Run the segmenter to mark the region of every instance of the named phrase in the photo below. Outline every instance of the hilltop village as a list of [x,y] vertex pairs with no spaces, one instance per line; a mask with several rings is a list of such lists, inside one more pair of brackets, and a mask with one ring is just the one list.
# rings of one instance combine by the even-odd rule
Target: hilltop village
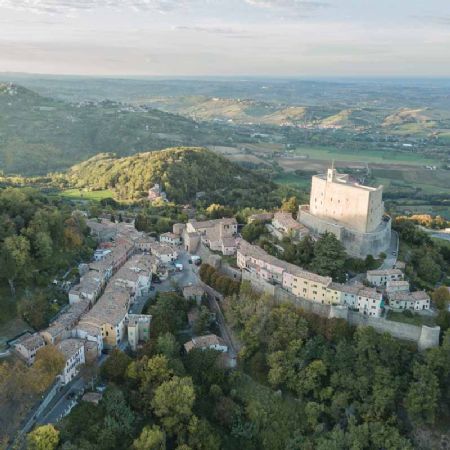
[[[68,384],[77,374],[80,366],[88,360],[96,361],[105,349],[128,347],[133,351],[150,339],[151,315],[131,313],[134,304],[148,298],[153,279],[167,280],[175,269],[179,257],[183,253],[194,255],[206,247],[210,252],[209,261],[218,266],[219,255],[235,258],[239,280],[248,281],[256,289],[273,295],[278,288],[295,298],[316,304],[344,308],[368,317],[379,318],[383,313],[387,301],[391,310],[427,311],[430,307],[430,296],[424,291],[411,291],[398,262],[389,267],[366,271],[364,284],[359,279],[342,283],[334,282],[331,276],[322,276],[270,255],[259,246],[250,244],[239,235],[237,222],[234,217],[202,221],[191,220],[186,223],[174,224],[172,232],[162,233],[158,239],[136,230],[133,223],[115,222],[105,219],[88,219],[87,224],[98,245],[91,262],[79,266],[80,282],[68,291],[69,304],[47,328],[37,333],[24,335],[13,344],[15,350],[29,365],[33,364],[37,351],[48,344],[55,345],[64,356],[66,365],[60,377],[61,384]],[[379,251],[388,249],[391,240],[389,218],[385,218],[380,188],[373,189],[351,183],[346,176],[338,175],[335,169],[329,169],[326,177],[314,176],[310,207],[300,206],[298,222],[289,213],[281,211],[250,215],[248,223],[263,222],[278,239],[287,236],[297,239],[330,231],[345,242],[350,233],[361,233],[361,248],[366,248],[378,240],[372,234],[381,226],[389,232],[379,245]],[[205,290],[198,284],[194,285],[182,286],[186,298],[203,297]],[[301,215],[307,210],[310,217],[317,217],[318,224],[312,224]],[[161,195],[161,187],[157,186],[149,191]],[[205,346],[215,348],[202,338]],[[435,339],[425,345],[437,345]],[[186,348],[194,346],[193,341]]]
[[[240,368],[250,347],[244,334],[236,332],[237,319],[230,310],[230,304],[257,319],[261,309],[278,308],[285,314],[292,306],[297,314],[306,314],[313,323],[330,323],[324,327],[370,328],[382,336],[390,335],[390,339],[409,342],[421,351],[439,348],[440,327],[423,323],[402,323],[389,319],[389,314],[407,313],[427,318],[435,314],[429,292],[410,285],[403,261],[398,260],[399,236],[391,227],[391,218],[385,214],[381,187],[372,188],[361,185],[331,168],[325,175],[315,175],[309,205],[299,205],[296,214],[286,209],[253,212],[246,217],[246,223],[239,223],[236,217],[206,218],[191,212],[187,221],[173,223],[171,230],[156,234],[138,230],[139,225],[133,216],[116,219],[113,214],[91,217],[84,211],[74,211],[73,215],[83,216],[96,247],[91,259],[77,265],[77,282],[66,288],[67,303],[44,329],[25,333],[10,342],[11,352],[33,369],[43,349],[54,349],[63,359],[63,367],[22,428],[23,434],[36,425],[61,423],[81,400],[97,404],[102,401],[105,386],[91,379],[92,386],[88,385],[85,374],[89,367],[102,372],[119,370],[123,357],[129,366],[120,377],[140,377],[135,361],[150,365],[147,355],[162,347],[165,358],[174,357],[202,365],[197,352],[207,355],[218,353],[221,370],[232,371]],[[318,246],[325,239],[355,260],[370,263],[370,268],[337,277],[287,260],[286,244]],[[178,331],[179,347],[171,333],[161,334],[161,318],[151,314],[162,314],[166,324],[178,313],[174,305],[185,313],[187,321]],[[169,200],[159,184],[149,190],[148,201],[166,205]],[[271,315],[261,323],[270,327],[266,320],[279,320]],[[211,376],[215,369],[210,368],[201,376]],[[271,355],[266,362],[271,368],[275,360]],[[172,377],[179,369],[169,369]],[[278,351],[287,351],[282,344]],[[294,329],[288,332],[298,336]]]

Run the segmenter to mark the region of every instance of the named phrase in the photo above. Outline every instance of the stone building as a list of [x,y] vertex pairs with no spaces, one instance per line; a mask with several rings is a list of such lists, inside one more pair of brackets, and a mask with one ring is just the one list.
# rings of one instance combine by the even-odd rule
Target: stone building
[[128,340],[130,347],[135,352],[141,344],[148,341],[150,338],[150,326],[152,317],[151,315],[137,314],[129,314],[128,317],[127,332],[128,330]]
[[370,254],[376,256],[388,250],[391,237],[391,219],[384,214],[384,204],[382,200],[382,185],[376,188],[362,185],[351,181],[347,174],[338,174],[335,168],[330,168],[327,173],[313,176],[309,205],[301,205],[299,209],[298,220],[315,234],[317,235],[327,232],[333,233],[343,244],[350,255],[363,258]]

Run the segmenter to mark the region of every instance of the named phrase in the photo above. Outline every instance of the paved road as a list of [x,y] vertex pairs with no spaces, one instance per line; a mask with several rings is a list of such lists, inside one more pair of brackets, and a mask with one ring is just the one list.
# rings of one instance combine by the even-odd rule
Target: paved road
[[398,234],[397,232],[393,230],[391,234],[391,241],[390,246],[386,253],[386,258],[383,263],[380,267],[380,269],[390,269],[394,267],[397,261],[398,252],[399,248],[399,239]]
[[[57,395],[57,399],[53,401],[47,410],[37,419],[37,423],[40,425],[57,422],[67,413],[69,408],[75,404],[75,395],[79,394],[85,390],[85,381],[81,378],[76,378],[68,385],[63,387],[63,388]],[[69,394],[73,396],[73,398],[68,398]]]
[[[36,422],[41,425],[51,423],[56,423],[68,412],[69,408],[75,406],[75,396],[80,396],[86,389],[88,384],[82,377],[78,376],[67,385],[63,387],[50,404],[37,419]],[[102,354],[98,361],[98,365],[100,366],[105,362],[109,355]],[[73,398],[69,398],[69,394],[73,396]]]

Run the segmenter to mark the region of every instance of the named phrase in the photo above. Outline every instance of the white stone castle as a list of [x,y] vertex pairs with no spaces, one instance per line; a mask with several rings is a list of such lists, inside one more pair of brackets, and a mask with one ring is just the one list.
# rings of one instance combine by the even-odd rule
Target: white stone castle
[[334,234],[342,243],[350,255],[363,258],[370,254],[375,257],[389,248],[391,237],[391,219],[384,214],[384,204],[382,200],[382,185],[376,188],[362,185],[349,180],[349,176],[345,174],[339,174],[333,167],[327,170],[327,174],[313,175],[309,205],[301,205],[299,209],[298,220],[314,234],[318,235],[328,231]]

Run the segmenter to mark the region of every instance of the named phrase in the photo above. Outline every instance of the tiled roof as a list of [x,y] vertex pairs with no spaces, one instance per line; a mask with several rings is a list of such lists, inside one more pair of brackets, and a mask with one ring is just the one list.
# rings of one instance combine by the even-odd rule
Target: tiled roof
[[57,344],[57,348],[63,355],[66,361],[76,354],[80,348],[84,346],[84,344],[82,340],[76,339],[66,339],[61,341],[61,342]]

